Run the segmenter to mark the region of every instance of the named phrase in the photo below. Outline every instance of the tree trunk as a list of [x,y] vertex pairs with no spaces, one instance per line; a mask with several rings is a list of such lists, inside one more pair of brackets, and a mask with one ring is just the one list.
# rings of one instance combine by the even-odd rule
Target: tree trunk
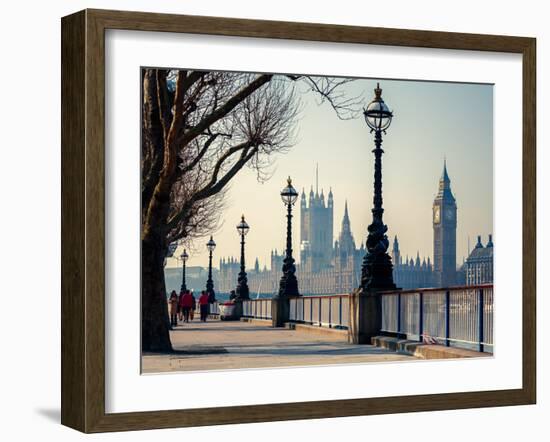
[[169,326],[164,272],[164,262],[166,251],[163,245],[164,241],[159,238],[155,239],[152,234],[142,240],[142,351],[155,352],[168,352],[172,351],[172,347],[169,334]]

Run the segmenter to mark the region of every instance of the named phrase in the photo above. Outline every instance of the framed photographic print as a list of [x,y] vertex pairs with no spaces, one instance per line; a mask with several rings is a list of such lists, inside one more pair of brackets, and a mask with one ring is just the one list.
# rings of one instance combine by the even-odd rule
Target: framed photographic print
[[85,432],[115,431],[526,404],[536,402],[535,40],[531,38],[95,10],[87,10],[62,18],[62,423]]

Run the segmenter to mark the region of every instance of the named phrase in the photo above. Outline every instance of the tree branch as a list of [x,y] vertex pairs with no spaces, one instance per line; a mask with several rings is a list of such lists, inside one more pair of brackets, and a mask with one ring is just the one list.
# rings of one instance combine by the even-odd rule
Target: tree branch
[[209,114],[204,118],[195,126],[189,129],[182,138],[181,142],[184,146],[198,136],[214,123],[225,116],[230,112],[246,98],[258,89],[267,83],[272,79],[273,75],[269,74],[265,74],[259,76],[231,98],[226,103]]
[[204,156],[208,150],[210,146],[217,138],[221,134],[217,133],[216,134],[212,134],[204,144],[202,148],[199,151],[196,157],[187,165],[182,168],[178,176],[182,176],[184,175],[196,167],[196,166],[201,160]]
[[217,182],[218,174],[222,167],[224,162],[235,153],[242,150],[241,159],[246,153],[248,148],[252,146],[252,142],[248,141],[234,146],[229,149],[220,157],[216,163],[212,173],[212,176],[207,186],[212,186]]
[[160,218],[166,220],[169,210],[169,200],[177,163],[177,146],[175,142],[178,133],[183,125],[184,119],[182,108],[186,91],[184,88],[184,82],[187,76],[180,70],[176,80],[176,91],[174,101],[174,111],[172,121],[164,145],[163,165],[156,185],[146,212],[144,222],[142,228],[142,239],[150,235],[150,230],[153,226],[153,220]]
[[[158,105],[160,112],[160,119],[163,130],[163,137],[166,141],[169,129],[171,127],[173,116],[171,112],[172,106],[171,99],[170,99],[166,82],[168,71],[159,69],[156,70],[157,94]],[[187,77],[187,71],[180,71],[180,75]]]
[[[206,185],[185,202],[181,210],[170,219],[167,224],[168,230],[174,229],[182,220],[193,205],[197,202],[211,197],[221,191],[244,165],[257,153],[259,147],[255,146],[249,152],[248,148],[252,146],[251,143],[242,143],[230,149],[218,161],[216,165],[216,170],[208,184]],[[241,156],[225,174],[220,180],[216,179],[222,164],[228,157],[242,149]],[[245,147],[246,144],[250,145]]]

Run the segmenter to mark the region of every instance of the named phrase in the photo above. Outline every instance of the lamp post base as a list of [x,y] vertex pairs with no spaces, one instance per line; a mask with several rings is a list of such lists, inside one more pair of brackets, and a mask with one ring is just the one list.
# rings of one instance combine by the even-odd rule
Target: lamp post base
[[235,291],[236,297],[236,299],[241,300],[246,300],[250,299],[248,286],[240,286],[238,285]]
[[281,278],[279,291],[276,296],[280,298],[285,297],[285,298],[292,297],[300,296],[298,289],[298,283],[296,278],[294,274],[289,275],[285,275]]
[[382,290],[392,290],[397,288],[393,280],[393,267],[391,257],[386,252],[376,253],[367,252],[363,260],[361,284],[361,288],[365,291]]
[[241,300],[250,299],[249,292],[249,288],[247,282],[247,277],[246,273],[241,272],[238,277],[237,286],[235,290],[236,298]]
[[379,335],[382,327],[382,318],[381,297],[377,291],[366,291],[361,288],[357,288],[350,296],[350,326],[348,334],[348,342],[355,344],[371,344],[374,337]]
[[399,290],[393,281],[393,265],[390,257],[381,246],[378,250],[369,251],[365,256],[363,261],[362,272],[361,286],[354,291],[350,297],[350,326],[348,336],[349,342],[355,344],[371,344],[374,337],[379,336],[382,328],[382,308],[381,291],[392,290]]
[[362,344],[371,345],[373,338],[381,334],[382,324],[382,296],[379,290],[366,290],[362,288],[357,288],[350,296],[350,316],[348,336],[348,342],[355,344]]
[[208,294],[208,299],[209,303],[213,303],[216,302],[215,292],[213,288],[212,289],[208,289],[208,287],[206,291]]
[[294,264],[294,259],[287,256],[283,262],[283,275],[280,281],[279,291],[275,297],[293,297],[300,296],[298,288],[298,282],[295,274],[296,268]]
[[272,299],[271,305],[272,327],[283,327],[290,319],[290,296],[277,296]]

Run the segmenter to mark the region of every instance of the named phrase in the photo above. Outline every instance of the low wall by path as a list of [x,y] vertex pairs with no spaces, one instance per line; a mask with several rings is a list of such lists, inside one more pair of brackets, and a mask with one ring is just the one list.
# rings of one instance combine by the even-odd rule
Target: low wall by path
[[241,322],[245,322],[249,323],[253,325],[259,325],[272,327],[272,320],[270,319],[248,318],[250,317],[241,317],[240,320]]
[[[341,337],[343,341],[347,341],[348,331],[344,329],[331,328],[323,327],[316,325],[304,324],[291,322],[287,322],[283,327],[289,330],[293,330],[311,334],[317,336],[326,336]],[[244,317],[239,320],[255,325],[272,326],[272,321],[270,320]]]
[[299,331],[316,335],[321,336],[326,336],[328,335],[333,336],[337,336],[341,337],[343,341],[347,341],[348,335],[348,330],[344,329],[331,328],[315,325],[287,322],[289,323],[285,323],[285,327],[289,329]]
[[394,337],[378,336],[372,339],[372,344],[378,347],[413,356],[423,359],[442,359],[465,358],[488,357],[492,357],[492,353],[474,351],[460,348],[443,346],[443,345],[420,343],[422,342],[399,339]]

